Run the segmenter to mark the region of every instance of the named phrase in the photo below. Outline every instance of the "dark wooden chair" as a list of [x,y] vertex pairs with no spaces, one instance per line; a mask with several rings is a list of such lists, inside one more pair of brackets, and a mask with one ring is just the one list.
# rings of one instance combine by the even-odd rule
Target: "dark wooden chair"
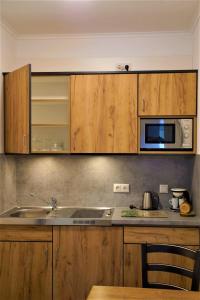
[[[165,272],[174,273],[191,278],[192,280],[191,291],[199,291],[200,275],[200,249],[196,251],[180,246],[173,245],[157,244],[142,244],[142,281],[143,287],[153,288],[174,289],[187,290],[182,287],[165,283],[148,282],[148,271],[158,271]],[[157,253],[166,253],[175,254],[190,258],[194,260],[194,265],[193,270],[188,269],[183,267],[173,265],[158,263],[148,263],[147,258],[148,253]]]

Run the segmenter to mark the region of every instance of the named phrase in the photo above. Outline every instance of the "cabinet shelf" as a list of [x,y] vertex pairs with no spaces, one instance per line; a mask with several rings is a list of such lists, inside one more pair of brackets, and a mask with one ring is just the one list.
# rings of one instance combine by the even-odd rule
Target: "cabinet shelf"
[[57,151],[51,150],[37,150],[39,151],[35,150],[32,150],[31,153],[36,154],[40,154],[44,153],[45,155],[45,153],[49,154],[53,153],[54,154],[69,154],[69,151],[65,150],[55,150]]
[[32,97],[32,104],[65,104],[69,99],[66,97]]
[[62,127],[60,128],[64,127],[68,127],[70,125],[68,124],[32,124],[32,127],[59,127],[57,128]]

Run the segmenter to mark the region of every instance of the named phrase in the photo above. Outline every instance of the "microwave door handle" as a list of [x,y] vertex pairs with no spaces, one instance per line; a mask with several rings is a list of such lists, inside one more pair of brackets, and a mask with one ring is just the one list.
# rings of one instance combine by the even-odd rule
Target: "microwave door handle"
[[179,146],[178,144],[177,146],[181,148],[183,144],[183,137],[182,128],[180,123],[179,120],[177,120],[175,121],[176,127],[179,131],[178,135],[180,138]]

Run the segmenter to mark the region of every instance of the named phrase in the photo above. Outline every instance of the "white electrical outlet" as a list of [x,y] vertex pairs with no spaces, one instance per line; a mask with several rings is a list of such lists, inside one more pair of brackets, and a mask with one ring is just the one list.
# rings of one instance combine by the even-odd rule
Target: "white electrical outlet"
[[159,189],[159,193],[164,194],[168,194],[168,185],[162,184],[160,184]]
[[113,184],[113,192],[118,193],[129,193],[129,184]]
[[122,184],[121,187],[122,190],[120,191],[124,193],[129,193],[129,184]]

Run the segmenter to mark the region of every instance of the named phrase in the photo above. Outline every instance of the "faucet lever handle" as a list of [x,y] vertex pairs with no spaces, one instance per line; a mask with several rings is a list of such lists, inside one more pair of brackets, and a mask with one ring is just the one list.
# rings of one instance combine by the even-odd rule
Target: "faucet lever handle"
[[52,209],[56,209],[57,207],[57,199],[55,197],[51,197],[50,200],[50,204],[51,202]]

